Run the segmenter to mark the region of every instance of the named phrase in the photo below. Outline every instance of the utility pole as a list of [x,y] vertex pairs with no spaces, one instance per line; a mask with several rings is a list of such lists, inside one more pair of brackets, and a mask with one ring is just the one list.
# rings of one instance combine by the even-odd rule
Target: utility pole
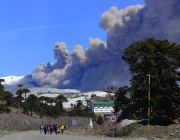
[[150,74],[147,74],[148,78],[148,123],[147,134],[147,138],[149,138],[150,124],[149,125],[150,121]]

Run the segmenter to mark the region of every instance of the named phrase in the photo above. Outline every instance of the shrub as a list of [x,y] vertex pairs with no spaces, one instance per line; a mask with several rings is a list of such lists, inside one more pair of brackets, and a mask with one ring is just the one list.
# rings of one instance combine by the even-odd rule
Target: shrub
[[[119,128],[114,128],[114,137],[119,137],[128,136],[129,135],[129,131],[130,131],[129,127],[117,127]],[[113,129],[109,129],[111,130],[107,133],[107,136],[112,136],[113,134]]]
[[5,104],[0,104],[0,112],[3,113],[1,112],[6,112],[7,111],[6,108]]
[[99,115],[96,122],[97,124],[102,125],[104,122],[103,117],[100,115]]
[[6,108],[6,112],[9,113],[12,111],[8,108]]

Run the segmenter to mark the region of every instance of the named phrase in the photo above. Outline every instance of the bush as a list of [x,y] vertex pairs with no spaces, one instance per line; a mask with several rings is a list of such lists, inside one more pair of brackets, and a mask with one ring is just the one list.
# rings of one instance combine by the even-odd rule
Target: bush
[[104,122],[103,117],[100,115],[99,115],[96,122],[97,124],[102,125]]
[[0,104],[0,112],[2,113],[7,111],[5,104]]
[[[130,131],[129,127],[117,127],[119,128],[114,128],[114,137],[119,137],[128,136],[130,132]],[[111,130],[107,133],[107,137],[108,136],[112,137],[113,133],[113,129],[109,129]]]
[[6,112],[9,113],[12,111],[8,108],[6,108]]

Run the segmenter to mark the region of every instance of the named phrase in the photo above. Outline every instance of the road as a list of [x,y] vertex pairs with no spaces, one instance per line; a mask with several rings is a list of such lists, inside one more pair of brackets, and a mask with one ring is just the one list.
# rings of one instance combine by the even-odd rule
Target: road
[[[112,140],[112,138],[110,137],[103,137],[87,136],[76,135],[60,134],[56,135],[54,134],[48,135],[40,134],[39,131],[28,131],[26,132],[16,132],[11,134],[5,135],[0,137],[0,140],[59,140],[57,139],[64,140]],[[144,138],[122,139],[124,138],[122,138],[113,138],[113,140],[148,140]]]

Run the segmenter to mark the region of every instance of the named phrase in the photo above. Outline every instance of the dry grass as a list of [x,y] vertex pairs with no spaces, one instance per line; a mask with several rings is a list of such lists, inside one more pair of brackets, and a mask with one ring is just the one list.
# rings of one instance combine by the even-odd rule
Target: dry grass
[[[135,123],[128,126],[122,128],[119,124],[116,124],[114,127],[114,137],[132,138],[136,138],[141,137],[147,138],[147,125],[143,125],[139,123]],[[150,126],[149,138],[158,138],[168,140],[172,140],[179,139],[178,133],[180,133],[180,124],[172,124],[168,126]],[[111,137],[113,136],[113,125],[111,124],[107,121],[106,123],[101,126],[99,126],[95,124],[92,132],[91,133],[98,135],[105,135]]]
[[[150,128],[149,137],[158,138],[169,140],[178,138],[178,133],[180,133],[180,124],[172,124],[168,126],[150,126]],[[129,126],[129,128],[130,132],[128,136],[129,137],[147,137],[147,125],[144,125],[136,123]]]
[[[14,131],[34,130],[38,130],[40,125],[43,124],[59,124],[63,123],[69,125],[68,131],[73,133],[73,134],[96,135],[103,135],[112,137],[113,133],[113,127],[114,129],[114,137],[134,138],[143,137],[147,138],[147,125],[143,125],[139,123],[135,123],[123,128],[118,124],[117,124],[113,126],[109,121],[110,120],[106,120],[103,125],[100,126],[93,122],[93,129],[90,129],[88,125],[89,123],[89,118],[75,116],[77,117],[59,117],[55,119],[48,117],[41,118],[40,119],[38,115],[33,114],[33,116],[28,116],[22,113],[21,110],[17,109],[11,109],[11,113],[7,114],[0,114],[0,135],[4,134],[5,133],[11,133]],[[149,136],[155,138],[159,138],[163,139],[170,140],[178,138],[178,133],[180,133],[180,124],[172,124],[168,126],[151,126],[150,133],[149,131]],[[72,120],[77,120],[77,126],[71,126],[72,124]]]

